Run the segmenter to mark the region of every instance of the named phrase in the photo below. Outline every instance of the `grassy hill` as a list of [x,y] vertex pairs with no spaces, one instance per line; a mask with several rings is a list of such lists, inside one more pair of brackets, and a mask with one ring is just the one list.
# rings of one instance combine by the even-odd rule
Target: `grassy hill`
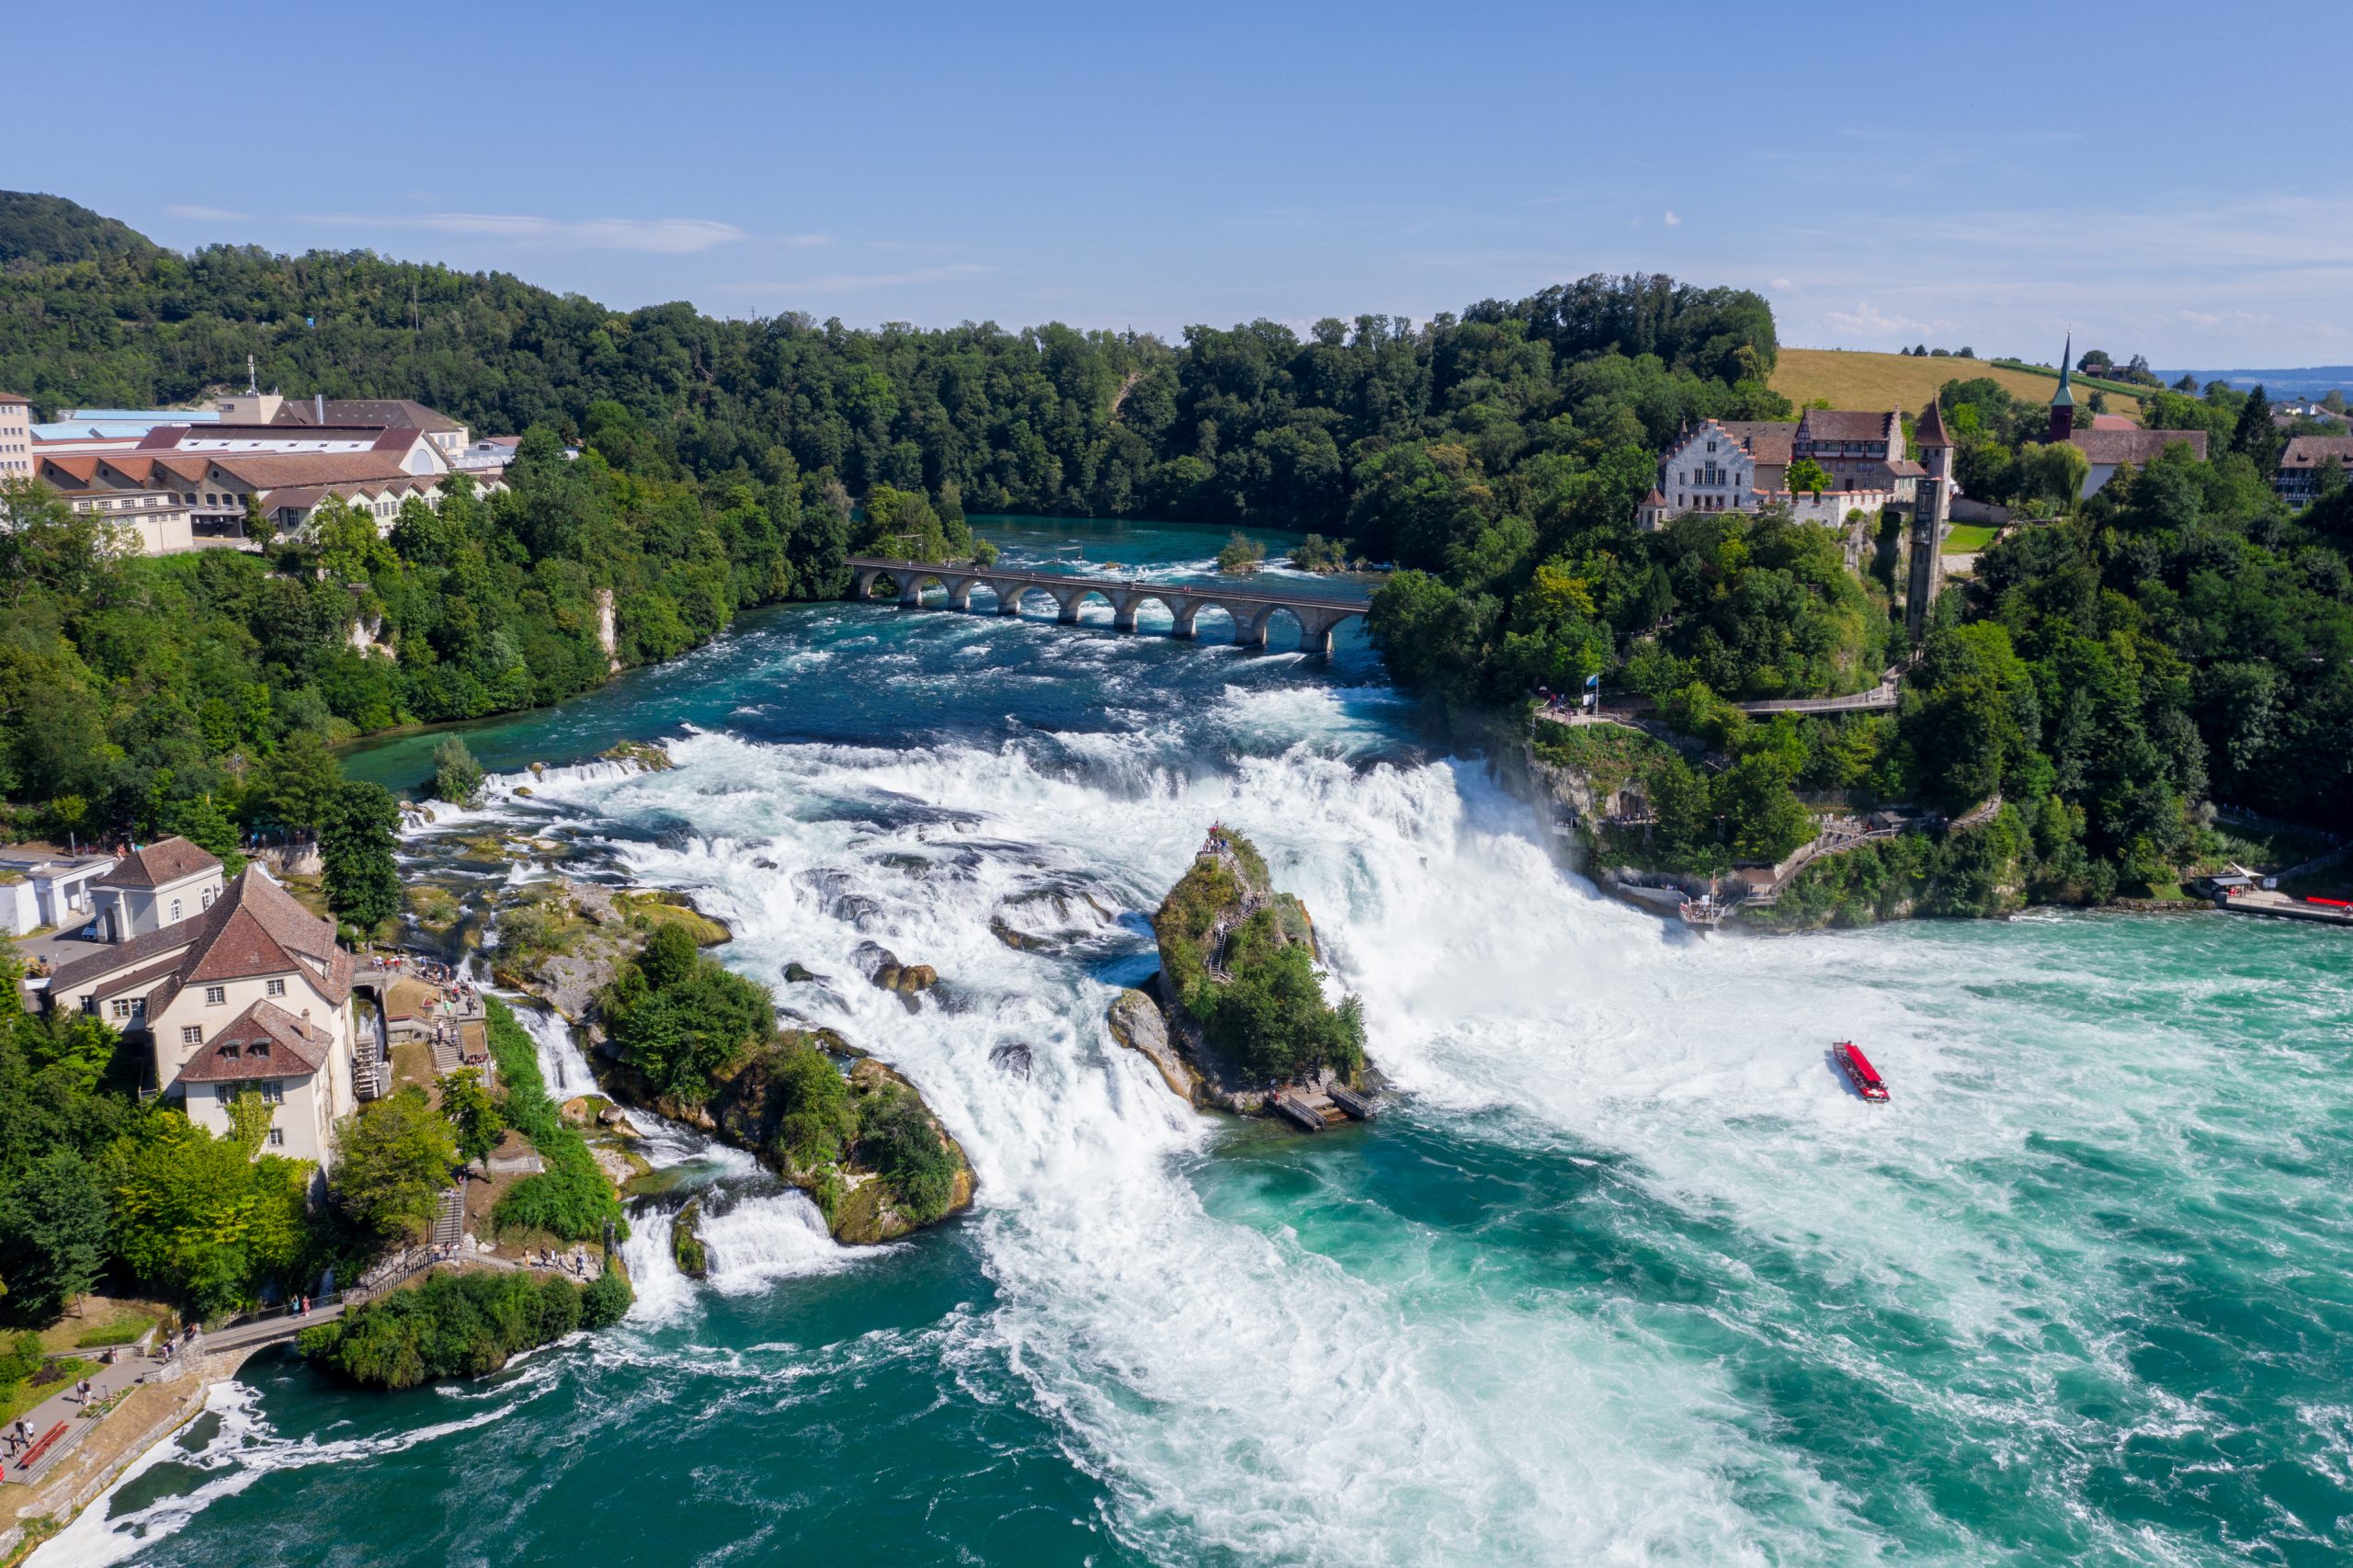
[[[1999,382],[2015,396],[2035,403],[2047,402],[2055,387],[2054,377],[1999,367],[1979,360],[1911,357],[1894,354],[1782,347],[1770,382],[1771,388],[1802,406],[1817,398],[1827,398],[1834,407],[1847,409],[1900,409],[1915,414],[1948,380],[1984,377]],[[2108,396],[2109,412],[2138,418],[2138,400],[2112,392]],[[2078,399],[2082,410],[2088,411],[2088,394]]]
[[144,257],[157,252],[153,243],[128,226],[63,198],[30,192],[0,191],[0,269],[18,269],[117,256]]

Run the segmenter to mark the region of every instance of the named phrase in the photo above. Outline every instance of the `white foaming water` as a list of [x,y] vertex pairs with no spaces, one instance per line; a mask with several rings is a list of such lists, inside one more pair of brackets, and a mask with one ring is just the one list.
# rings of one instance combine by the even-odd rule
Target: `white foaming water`
[[[1100,1019],[1116,989],[1047,954],[1010,950],[988,932],[989,914],[1008,894],[1072,884],[1133,914],[1152,909],[1216,819],[1249,833],[1314,915],[1336,986],[1364,994],[1375,1056],[1395,1080],[1434,1105],[1478,1116],[1509,1105],[1573,1136],[1611,1128],[1614,1105],[1694,1104],[1710,1122],[1768,1108],[1838,1130],[1859,1122],[1814,1062],[1824,1025],[1793,985],[1721,1029],[1707,1022],[1723,954],[1600,901],[1548,862],[1527,812],[1463,763],[1360,769],[1327,753],[1360,731],[1334,693],[1228,694],[1231,732],[1322,730],[1324,741],[1203,777],[1133,733],[1056,737],[1079,776],[1038,764],[1030,746],[891,752],[699,736],[676,748],[677,772],[558,785],[540,792],[596,816],[685,815],[705,837],[611,847],[638,878],[695,891],[738,935],[727,960],[774,984],[790,960],[832,978],[831,987],[778,985],[780,1001],[886,1057],[913,1078],[970,1153],[981,1181],[980,1244],[1000,1295],[985,1332],[1124,1505],[1123,1534],[1181,1552],[1223,1550],[1325,1561],[1576,1555],[1613,1550],[1762,1562],[1758,1522],[1733,1501],[1733,1477],[1763,1478],[1796,1512],[1775,1528],[1817,1540],[1841,1506],[1809,1473],[1722,1418],[1732,1402],[1707,1369],[1577,1316],[1461,1291],[1435,1320],[1407,1292],[1205,1210],[1183,1167],[1219,1126],[1177,1103],[1142,1060],[1109,1045]],[[959,1010],[927,1003],[919,1017],[859,978],[852,949],[870,939],[940,971]],[[708,1226],[722,1290],[769,1277],[730,1257],[725,1216]],[[1668,1177],[1725,1199],[1705,1161],[1670,1162]],[[990,1047],[1014,1040],[1032,1048],[1028,1078],[991,1064]],[[1759,984],[1763,966],[1732,958],[1742,989]]]
[[[260,1392],[238,1382],[218,1382],[206,1391],[205,1416],[217,1418],[218,1426],[208,1441],[191,1452],[172,1440],[158,1444],[139,1458],[63,1531],[35,1551],[26,1568],[102,1568],[129,1560],[174,1534],[218,1500],[238,1494],[274,1471],[357,1462],[400,1451],[503,1420],[552,1383],[553,1372],[527,1370],[491,1392],[488,1406],[458,1418],[371,1438],[358,1437],[326,1442],[280,1437],[259,1413]],[[176,1462],[210,1475],[189,1491],[173,1494],[114,1517],[108,1506],[116,1494],[164,1462]],[[485,1396],[474,1395],[464,1403],[481,1403]]]
[[591,1069],[566,1020],[557,1012],[526,998],[507,996],[517,1021],[535,1042],[538,1064],[549,1096],[559,1104],[575,1096],[600,1093]]

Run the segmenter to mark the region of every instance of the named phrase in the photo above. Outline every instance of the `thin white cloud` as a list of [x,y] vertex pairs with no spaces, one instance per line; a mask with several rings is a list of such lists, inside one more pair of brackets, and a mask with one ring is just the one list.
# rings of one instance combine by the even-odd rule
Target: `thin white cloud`
[[1776,289],[1788,290],[1795,287],[1790,279],[1786,278],[1776,278],[1771,279],[1768,286]]
[[502,239],[525,244],[645,252],[668,255],[696,254],[747,239],[746,232],[733,223],[696,218],[559,220],[539,215],[449,212],[419,215],[347,214],[321,215],[301,221],[320,224],[382,228]]
[[1681,225],[1682,220],[1673,210],[1667,210],[1664,215],[1664,222],[1666,226],[1672,227]]
[[168,215],[187,220],[208,222],[248,221],[249,214],[214,207],[199,205],[169,205],[165,210]]

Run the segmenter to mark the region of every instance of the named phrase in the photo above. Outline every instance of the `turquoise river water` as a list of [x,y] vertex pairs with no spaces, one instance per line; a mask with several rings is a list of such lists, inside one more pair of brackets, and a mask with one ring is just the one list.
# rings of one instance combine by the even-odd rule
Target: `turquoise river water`
[[[1357,636],[1328,664],[1145,634],[836,603],[761,613],[710,648],[555,710],[477,727],[468,738],[501,777],[488,804],[411,838],[420,865],[487,822],[551,836],[637,881],[688,890],[737,932],[723,959],[909,1074],[968,1149],[983,1184],[975,1213],[897,1246],[847,1251],[745,1158],[659,1128],[660,1158],[708,1196],[713,1278],[693,1285],[666,1264],[667,1212],[642,1201],[627,1252],[642,1299],[619,1330],[540,1352],[496,1379],[386,1397],[339,1391],[288,1356],[258,1361],[32,1562],[36,1564],[633,1564],[2342,1563],[2353,1558],[2353,952],[2340,933],[2228,918],[2058,914],[1786,938],[1697,937],[1608,902],[1555,863],[1532,809],[1424,736]],[[1243,827],[1315,915],[1334,986],[1359,993],[1393,1095],[1379,1123],[1306,1139],[1191,1113],[1100,1022],[1116,990],[1151,972],[1148,913],[1215,819]],[[1198,570],[1219,537],[1178,528],[1004,523],[990,530],[1017,559],[1083,553],[1168,575]],[[939,969],[947,994],[915,1015],[864,983],[782,985],[788,960],[839,978],[866,939]],[[990,934],[1005,901],[1043,888],[1089,892],[1106,912],[1024,951]],[[1865,1106],[1833,1074],[1825,1048],[1851,1035],[1892,1080],[1893,1104]],[[569,764],[630,734],[671,741],[675,771],[633,772]],[[355,770],[413,785],[432,738],[407,737],[354,759]],[[540,1019],[548,1070],[578,1087],[578,1052]],[[1029,1046],[1026,1075],[992,1047]]]

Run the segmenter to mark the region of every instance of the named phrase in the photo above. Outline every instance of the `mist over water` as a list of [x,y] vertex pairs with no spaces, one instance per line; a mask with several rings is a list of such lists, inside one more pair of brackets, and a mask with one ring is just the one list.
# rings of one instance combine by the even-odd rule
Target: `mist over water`
[[[624,734],[673,737],[674,771],[582,767],[504,775],[487,813],[648,884],[687,890],[737,933],[722,958],[913,1078],[974,1161],[981,1201],[967,1220],[881,1250],[835,1247],[807,1204],[742,1155],[641,1116],[679,1190],[636,1203],[626,1255],[641,1300],[628,1323],[480,1384],[383,1398],[342,1393],[290,1359],[255,1364],[207,1416],[35,1562],[299,1562],[611,1561],[1096,1563],[2338,1562],[2353,1544],[2353,1241],[2348,1241],[2353,960],[2336,934],[2226,920],[2063,915],[1784,939],[1697,938],[1607,902],[1554,864],[1530,809],[1422,736],[1359,642],[1329,664],[1019,620],[826,605],[776,613],[675,667],[473,737],[495,767],[575,756]],[[1215,820],[1247,832],[1314,915],[1333,989],[1363,995],[1374,1056],[1397,1086],[1381,1122],[1307,1139],[1193,1114],[1101,1027],[1109,999],[1153,970],[1148,915]],[[1097,558],[1195,565],[1201,535],[1055,527]],[[918,1012],[863,983],[851,954],[870,940],[944,977]],[[712,1278],[688,1282],[668,1260],[668,1219],[686,1191],[702,1195]],[[1895,1097],[1871,1108],[1844,1090],[1826,1047],[1865,1040]],[[561,1028],[529,1018],[551,1087],[586,1070]],[[405,742],[360,761],[406,783],[419,771]],[[1047,942],[1017,950],[990,931],[993,916]]]

